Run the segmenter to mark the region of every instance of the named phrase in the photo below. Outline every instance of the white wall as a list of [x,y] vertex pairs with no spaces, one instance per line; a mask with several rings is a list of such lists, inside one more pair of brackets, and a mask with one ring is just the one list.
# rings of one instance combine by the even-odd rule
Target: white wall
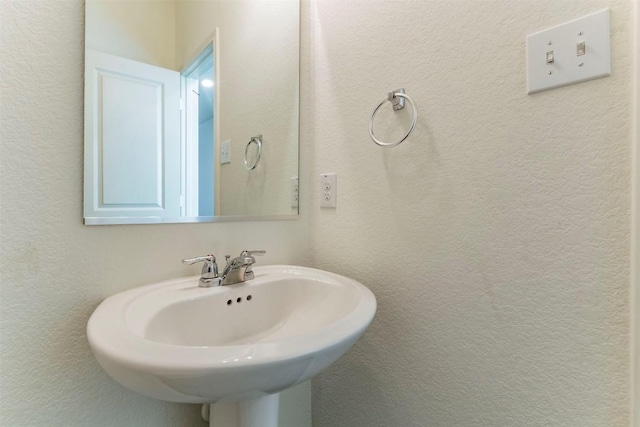
[[[82,1],[21,1],[0,1],[2,56],[0,63],[1,123],[0,177],[1,181],[1,329],[0,424],[4,426],[188,426],[205,425],[199,414],[200,406],[175,404],[148,399],[122,388],[105,374],[92,356],[85,335],[86,322],[94,308],[106,297],[119,291],[162,279],[200,273],[197,266],[182,266],[180,259],[212,251],[220,257],[247,249],[267,249],[267,255],[258,261],[264,264],[283,263],[308,264],[307,221],[195,224],[87,227],[82,225],[83,99],[84,6]],[[306,383],[283,400],[283,426],[296,427],[307,424],[309,395]]]
[[[375,321],[349,354],[313,382],[313,427],[468,426],[626,426],[629,419],[629,295],[631,96],[631,3],[625,0],[425,1],[376,0],[312,1],[310,21],[305,20],[303,58],[312,64],[301,77],[311,87],[303,92],[303,133],[314,142],[312,152],[303,157],[302,169],[314,172],[310,182],[314,265],[350,276],[371,287],[380,305]],[[607,6],[612,10],[613,76],[532,96],[526,96],[525,35],[578,17]],[[419,107],[419,121],[414,135],[397,148],[385,149],[372,144],[367,135],[368,116],[388,90],[404,87]],[[338,172],[338,209],[320,211],[319,173]],[[377,126],[383,136],[386,123],[395,123],[386,107]],[[400,134],[410,113],[404,113],[402,122],[388,137]]]
[[633,155],[632,198],[633,202],[632,211],[632,239],[631,264],[632,270],[631,293],[635,302],[632,313],[631,342],[634,346],[632,353],[634,365],[631,388],[632,397],[631,424],[636,427],[640,427],[640,140],[640,4],[637,0],[633,2],[634,12],[634,72],[631,76],[634,80],[634,106],[632,123],[634,127]]
[[126,1],[102,0],[88,0],[86,10],[86,48],[92,49],[157,66],[180,71],[176,67],[176,0],[148,0]]

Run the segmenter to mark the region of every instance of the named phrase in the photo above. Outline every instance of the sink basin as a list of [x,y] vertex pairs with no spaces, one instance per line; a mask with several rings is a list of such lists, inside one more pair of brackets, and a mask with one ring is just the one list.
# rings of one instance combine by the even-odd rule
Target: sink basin
[[90,318],[87,329],[90,346],[99,363],[110,376],[125,387],[150,397],[167,401],[195,403],[235,402],[256,399],[273,394],[313,377],[339,358],[356,342],[373,318],[376,308],[376,298],[365,286],[351,279],[324,271],[294,266],[254,266],[255,278],[247,282],[223,287],[198,288],[198,276],[162,282],[122,292],[103,301]]

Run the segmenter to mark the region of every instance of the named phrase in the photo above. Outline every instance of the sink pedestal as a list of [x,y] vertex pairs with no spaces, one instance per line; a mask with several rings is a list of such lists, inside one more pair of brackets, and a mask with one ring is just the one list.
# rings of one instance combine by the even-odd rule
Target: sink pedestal
[[211,404],[210,408],[209,423],[209,427],[278,427],[279,403],[279,393],[255,399],[233,403],[224,402]]

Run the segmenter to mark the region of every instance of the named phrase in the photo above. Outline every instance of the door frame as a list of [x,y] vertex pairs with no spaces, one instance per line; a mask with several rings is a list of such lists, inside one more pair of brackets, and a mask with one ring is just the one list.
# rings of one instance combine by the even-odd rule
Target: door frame
[[[220,74],[220,52],[219,29],[217,26],[212,33],[191,53],[181,71],[181,85],[184,81],[184,75],[192,66],[198,57],[209,45],[213,46],[214,70],[214,114],[213,121],[214,165],[212,165],[214,173],[214,216],[220,216],[220,164],[219,160],[220,152],[220,117],[221,113],[220,102],[220,83],[221,79]],[[182,126],[181,133],[182,161],[183,175],[189,161],[185,157],[187,140],[186,127]],[[181,107],[181,124],[186,123],[185,110],[185,105],[186,99],[182,93]],[[184,178],[181,184],[181,193],[184,201],[187,192]]]

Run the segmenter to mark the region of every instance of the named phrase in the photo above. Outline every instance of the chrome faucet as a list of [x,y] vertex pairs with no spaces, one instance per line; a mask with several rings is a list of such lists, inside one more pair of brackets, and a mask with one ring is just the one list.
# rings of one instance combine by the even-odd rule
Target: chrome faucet
[[197,257],[189,259],[184,259],[182,262],[185,264],[193,264],[199,262],[204,262],[201,273],[201,277],[199,281],[199,287],[205,287],[220,286],[222,281],[218,274],[218,268],[215,256],[211,254],[205,256]]
[[224,286],[244,282],[254,278],[254,273],[252,270],[252,266],[256,261],[253,255],[262,255],[267,252],[263,250],[259,251],[247,251],[245,250],[237,257],[230,260],[229,254],[225,258],[227,263],[221,275],[218,274],[218,268],[215,256],[211,254],[204,256],[183,260],[183,264],[193,264],[199,262],[204,262],[199,283],[199,287],[203,287]]
[[252,270],[252,266],[256,261],[253,255],[262,255],[267,252],[263,250],[257,251],[248,251],[244,250],[238,257],[229,260],[230,256],[225,257],[227,264],[222,273],[222,285],[229,285],[244,282],[254,278],[254,273]]

